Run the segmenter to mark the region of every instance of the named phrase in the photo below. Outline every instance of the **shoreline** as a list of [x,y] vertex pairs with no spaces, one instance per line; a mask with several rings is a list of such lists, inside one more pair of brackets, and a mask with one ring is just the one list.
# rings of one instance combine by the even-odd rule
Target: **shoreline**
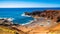
[[[0,18],[1,21],[2,19],[5,20],[12,22],[13,22],[14,18]],[[34,20],[32,20],[24,24],[18,24],[20,25],[24,25],[32,23]],[[15,23],[13,24],[17,24],[19,23]]]
[[[46,10],[46,12],[42,12],[41,14],[40,12],[34,12],[29,14],[27,13],[29,15],[33,16],[34,20],[32,20],[29,22],[25,24],[16,24],[16,23],[14,24],[13,21],[12,22],[10,18],[7,19],[0,19],[0,25],[8,27],[10,29],[10,28],[16,30],[20,33],[20,31],[23,32],[25,34],[27,33],[27,34],[31,34],[31,33],[34,34],[35,33],[35,34],[46,33],[48,34],[48,33],[54,32],[55,33],[57,31],[60,33],[60,11],[55,11],[55,10],[53,11],[53,10],[50,11],[50,10]],[[58,17],[56,18],[56,16]],[[42,18],[42,17],[44,17]],[[55,11],[55,12],[54,11]],[[52,13],[52,14],[51,14]],[[52,16],[53,16],[53,17]],[[52,17],[52,18],[51,17]],[[57,18],[58,18],[58,19]],[[59,31],[58,30],[59,30]]]
[[26,25],[31,23],[35,20],[31,20],[30,22],[23,24],[20,25]]

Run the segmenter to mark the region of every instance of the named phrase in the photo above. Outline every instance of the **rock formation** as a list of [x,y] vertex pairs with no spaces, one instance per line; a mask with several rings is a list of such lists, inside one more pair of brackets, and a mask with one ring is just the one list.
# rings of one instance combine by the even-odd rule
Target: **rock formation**
[[34,18],[37,18],[44,17],[48,19],[55,20],[53,21],[59,22],[60,20],[60,10],[46,10],[42,11],[35,11],[31,13],[26,12],[28,13],[26,14],[25,12],[26,15],[30,15]]
[[[29,13],[30,12],[25,12],[25,15],[31,16],[37,20],[32,20],[34,21],[29,24],[24,25],[14,24],[11,23],[11,22],[3,20],[1,20],[2,22],[0,24],[7,24],[11,26],[10,27],[10,28],[15,29],[17,33],[15,34],[59,34],[60,32],[60,10],[46,10],[42,11],[36,11]],[[9,24],[13,24],[11,25]],[[9,27],[8,26],[8,28],[9,28]]]

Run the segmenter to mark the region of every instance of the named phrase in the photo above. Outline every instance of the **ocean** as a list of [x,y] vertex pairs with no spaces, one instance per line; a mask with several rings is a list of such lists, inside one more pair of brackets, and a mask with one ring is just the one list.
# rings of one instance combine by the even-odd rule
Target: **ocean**
[[60,8],[0,8],[0,18],[13,18],[13,22],[19,24],[24,24],[28,23],[33,20],[34,20],[34,18],[25,16],[23,16],[21,15],[25,13],[23,12],[32,12],[38,10],[38,11],[43,10],[60,10]]

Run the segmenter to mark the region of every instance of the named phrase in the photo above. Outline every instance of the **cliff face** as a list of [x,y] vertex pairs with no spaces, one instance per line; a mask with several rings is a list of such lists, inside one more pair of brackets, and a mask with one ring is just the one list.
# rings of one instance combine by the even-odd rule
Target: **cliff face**
[[60,20],[60,10],[46,10],[42,11],[35,11],[31,13],[26,14],[26,15],[30,15],[34,18],[38,18],[42,17],[53,20],[54,21],[59,22]]
[[[31,13],[28,13],[26,15],[28,15],[31,16],[37,20],[32,22],[33,22],[27,25],[24,25],[25,27],[18,27],[21,30],[28,33],[27,34],[51,34],[53,33],[56,34],[60,32],[60,10],[45,10],[41,12],[40,11],[35,11]],[[43,18],[42,20],[39,19]],[[41,25],[41,24],[43,24]],[[48,24],[48,25],[47,24]],[[47,26],[46,26],[47,25]],[[50,27],[49,27],[50,26]],[[23,30],[24,29],[24,30]]]

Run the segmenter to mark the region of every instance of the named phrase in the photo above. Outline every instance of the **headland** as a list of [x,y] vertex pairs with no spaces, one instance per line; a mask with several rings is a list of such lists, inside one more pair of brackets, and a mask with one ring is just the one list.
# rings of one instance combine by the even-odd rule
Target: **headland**
[[[6,19],[0,19],[0,25],[2,29],[8,28],[9,29],[15,32],[12,33],[15,34],[49,34],[56,33],[54,34],[60,33],[60,10],[44,10],[42,11],[36,11],[29,13],[30,12],[25,12],[25,15],[32,16],[34,19],[31,23],[23,25],[18,24],[14,24],[13,22]],[[11,32],[10,34],[12,34]],[[6,28],[3,28],[4,27]],[[6,34],[6,33],[5,32],[5,34]],[[9,33],[8,32],[8,34],[9,34]]]

